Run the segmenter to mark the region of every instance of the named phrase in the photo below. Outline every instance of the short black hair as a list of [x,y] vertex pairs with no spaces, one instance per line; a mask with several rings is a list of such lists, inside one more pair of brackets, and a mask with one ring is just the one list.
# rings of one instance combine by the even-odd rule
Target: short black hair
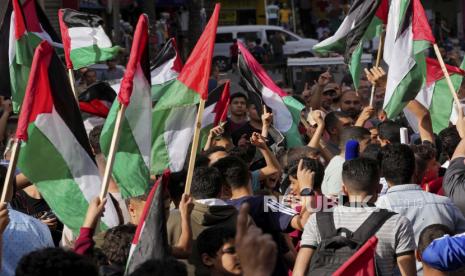
[[217,254],[218,250],[220,250],[225,243],[230,241],[235,238],[235,229],[230,227],[220,226],[216,226],[218,227],[213,227],[205,229],[197,238],[197,248],[199,256],[205,253],[214,258]]
[[109,261],[113,264],[120,266],[125,266],[129,255],[132,240],[136,231],[136,226],[132,224],[124,224],[109,229],[105,234],[104,240],[102,246],[102,250],[107,257],[108,261]]
[[65,249],[58,247],[56,248],[47,248],[34,251],[22,257],[19,262],[16,268],[15,275],[20,276],[38,276],[61,275],[65,275],[76,276],[80,275],[93,276],[98,276],[99,272],[97,266],[87,257]]
[[245,144],[247,145],[240,146],[236,146],[229,151],[230,156],[234,156],[239,158],[245,162],[246,164],[250,164],[254,160],[256,153],[256,147],[250,144]]
[[185,189],[185,185],[186,177],[187,174],[185,170],[182,170],[178,172],[171,172],[170,174],[169,185],[167,185],[167,188],[169,192],[171,199],[176,202],[179,202],[181,199]]
[[[196,157],[195,164],[195,168],[202,167],[208,167],[209,165],[210,160],[209,159],[205,154],[198,154]],[[186,162],[184,169],[187,170],[188,168],[187,169],[188,162]]]
[[433,224],[424,228],[421,232],[419,238],[417,249],[420,255],[421,257],[421,255],[425,249],[429,246],[432,241],[445,235],[450,235],[450,236],[454,235],[453,231],[446,226],[442,224]]
[[248,106],[248,97],[245,93],[239,92],[237,92],[230,95],[230,102],[234,101],[233,100],[233,99],[238,98],[244,98]]
[[193,177],[191,191],[191,195],[196,199],[201,199],[216,198],[220,195],[222,187],[224,181],[222,176],[220,172],[217,168],[213,167],[200,167],[195,169]]
[[294,177],[292,178],[297,178],[298,165],[301,159],[302,161],[303,159],[303,168],[308,169],[315,173],[314,178],[313,189],[315,190],[319,190],[321,189],[321,185],[324,177],[324,171],[325,169],[323,165],[317,160],[306,157],[299,159],[295,159],[293,160],[289,163],[287,171],[288,175]]
[[381,149],[382,149],[380,144],[369,144],[361,154],[360,157],[373,159],[374,160],[378,162],[379,166],[381,166],[381,162],[382,158]]
[[186,276],[188,275],[186,265],[182,262],[172,257],[169,257],[165,259],[150,259],[139,266],[134,272],[129,275],[131,276],[162,276],[167,275]]
[[90,68],[88,68],[83,74],[84,77],[88,74],[92,72],[96,74],[97,73],[94,69]]
[[351,191],[372,193],[377,189],[377,185],[379,185],[380,175],[378,163],[374,160],[369,158],[357,158],[351,160],[345,161],[343,165],[342,178],[344,185],[348,187]]
[[411,146],[413,153],[414,151],[415,161],[415,166],[417,175],[422,175],[425,171],[427,168],[428,162],[436,157],[436,150],[432,144],[428,143],[429,144],[411,145]]
[[442,152],[443,152],[447,155],[448,159],[451,159],[458,144],[460,143],[461,139],[459,134],[456,128],[456,126],[452,126],[442,130],[439,134],[438,137],[440,141]]
[[400,143],[400,130],[401,126],[395,122],[393,121],[387,120],[383,122],[381,122],[378,126],[378,133],[379,138],[387,140],[391,143]]
[[414,154],[412,150],[408,145],[396,143],[387,145],[382,149],[382,157],[381,166],[382,174],[387,181],[391,182],[395,185],[408,183],[411,181],[415,171],[415,158]]
[[346,112],[340,111],[332,111],[326,115],[324,119],[325,123],[325,128],[328,132],[329,131],[333,128],[337,127],[337,125],[339,121],[340,118],[352,118]]
[[89,136],[89,141],[92,148],[93,149],[95,154],[99,154],[101,153],[100,142],[100,137],[103,127],[103,125],[100,125],[95,127],[90,131]]
[[223,176],[226,183],[231,186],[232,189],[236,188],[245,187],[249,185],[250,175],[247,164],[239,158],[235,156],[228,156],[217,161],[217,162],[212,165],[219,170]]
[[346,143],[350,140],[355,140],[359,142],[359,143],[364,139],[369,137],[371,132],[367,129],[362,127],[356,126],[350,126],[352,127],[347,127],[343,129],[340,135],[339,147],[342,148],[340,149],[345,148]]
[[289,164],[296,160],[299,160],[303,158],[308,157],[308,155],[313,154],[317,155],[320,154],[320,153],[319,149],[307,146],[298,146],[300,147],[296,147],[288,149],[287,154],[287,160],[288,164]]

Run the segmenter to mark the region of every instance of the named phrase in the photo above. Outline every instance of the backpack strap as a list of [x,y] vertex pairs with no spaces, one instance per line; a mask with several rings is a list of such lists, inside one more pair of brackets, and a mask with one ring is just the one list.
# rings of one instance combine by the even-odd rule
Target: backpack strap
[[316,216],[316,220],[318,228],[321,237],[321,241],[337,235],[337,231],[335,227],[333,215],[332,211],[328,212],[320,211],[315,214]]
[[377,211],[372,213],[363,223],[353,234],[353,240],[357,241],[361,245],[363,244],[376,233],[383,224],[391,217],[397,213],[393,212],[384,209],[380,209]]

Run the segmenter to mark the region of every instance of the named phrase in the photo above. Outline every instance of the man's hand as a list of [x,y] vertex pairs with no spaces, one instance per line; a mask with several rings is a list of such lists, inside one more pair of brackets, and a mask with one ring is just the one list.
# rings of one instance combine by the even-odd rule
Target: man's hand
[[194,207],[193,199],[187,194],[183,194],[179,205],[179,209],[181,217],[182,218],[189,218],[191,214]]
[[305,188],[309,188],[312,189],[313,187],[314,172],[313,172],[309,169],[303,167],[303,160],[302,158],[299,162],[298,166],[297,177],[298,182],[301,189]]
[[90,202],[84,222],[82,227],[88,228],[95,229],[96,226],[105,209],[104,207],[106,203],[107,199],[105,197],[101,202],[99,197],[96,197]]
[[6,99],[8,100],[4,100],[2,101],[2,105],[4,113],[4,114],[8,114],[8,115],[12,113],[13,109],[12,108],[12,103],[10,99]]
[[375,111],[375,109],[371,106],[368,106],[364,107],[359,116],[356,122],[355,126],[359,126],[363,127],[363,126],[367,120],[368,120],[374,115]]
[[325,86],[331,81],[332,77],[332,76],[330,72],[329,67],[328,70],[320,75],[317,82],[316,83],[318,86],[323,88]]
[[217,126],[212,128],[209,133],[210,136],[213,137],[219,136],[223,134],[224,132],[224,128],[220,125]]
[[46,214],[43,215],[43,216],[38,219],[43,223],[47,225],[47,227],[51,230],[55,230],[57,226],[57,219],[56,217],[48,218],[47,219]]
[[4,232],[10,220],[9,219],[9,214],[6,203],[1,203],[0,206],[0,235]]
[[241,206],[237,220],[237,224],[235,242],[237,252],[243,272],[243,276],[260,276],[271,275],[274,269],[277,256],[277,247],[271,236],[272,235],[262,233],[261,229],[253,225],[253,226],[248,227],[248,219],[249,205],[246,203]]
[[271,124],[273,120],[273,114],[267,111],[264,105],[264,112],[261,116],[262,124],[264,127],[269,127]]
[[250,139],[250,143],[254,146],[255,146],[260,149],[266,149],[267,146],[266,143],[265,139],[258,133],[254,132],[251,137]]
[[365,73],[368,80],[370,82],[374,85],[380,87],[384,87],[386,86],[387,78],[385,71],[381,68],[383,67],[374,67],[369,70],[366,67],[365,69]]
[[315,122],[318,126],[324,126],[324,121],[322,113],[322,111],[318,110],[313,110],[311,114],[312,117]]

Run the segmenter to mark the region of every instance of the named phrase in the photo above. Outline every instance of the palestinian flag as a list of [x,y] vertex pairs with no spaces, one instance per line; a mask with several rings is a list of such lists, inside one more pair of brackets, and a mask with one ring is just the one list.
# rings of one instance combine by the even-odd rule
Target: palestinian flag
[[141,15],[137,24],[131,52],[130,56],[122,82],[120,91],[117,98],[114,102],[101,133],[100,141],[101,149],[105,156],[108,157],[109,152],[118,112],[123,105],[127,107],[122,121],[121,134],[116,153],[113,170],[113,176],[120,189],[123,198],[127,198],[142,195],[147,191],[150,178],[150,157],[152,125],[151,111],[152,107],[150,97],[150,68],[148,52],[148,19],[145,15]]
[[212,15],[190,56],[176,80],[169,84],[165,91],[154,107],[152,115],[153,126],[152,145],[152,173],[156,175],[162,173],[167,167],[173,172],[177,172],[183,169],[185,160],[194,131],[197,108],[199,101],[199,96],[206,101],[208,96],[208,80],[210,73],[217,26],[220,7],[220,4],[216,4]]
[[377,275],[376,262],[376,249],[378,242],[377,236],[373,236],[365,242],[353,255],[332,274],[334,276],[368,276]]
[[[152,102],[157,102],[160,98],[165,92],[170,83],[174,82],[182,69],[183,65],[179,54],[176,47],[175,39],[171,38],[164,46],[157,55],[152,63],[151,70],[151,81],[152,85],[151,90],[152,98]],[[120,83],[117,83],[111,86],[115,91],[119,91]]]
[[149,194],[142,213],[141,218],[136,230],[131,246],[126,267],[126,271],[125,275],[129,275],[143,263],[148,260],[158,260],[168,258],[170,255],[170,248],[168,244],[165,210],[163,194],[168,184],[170,175],[170,171],[165,171],[152,188]]
[[315,52],[325,54],[323,53],[334,52],[344,55],[345,63],[349,65],[349,69],[353,79],[355,88],[358,88],[360,79],[361,67],[360,62],[364,43],[372,39],[376,36],[380,36],[382,29],[382,25],[387,23],[388,0],[355,0],[351,5],[349,12],[334,35],[315,45],[313,48]]
[[202,120],[201,138],[200,141],[201,148],[203,148],[206,143],[208,136],[209,132],[213,127],[218,126],[221,122],[225,122],[227,118],[228,110],[230,95],[230,81],[228,81],[223,84],[217,87],[208,94],[208,98],[206,102]]
[[[18,113],[23,99],[30,72],[34,50],[42,40],[46,40],[56,47],[60,47],[59,40],[39,5],[35,0],[26,0],[22,6],[18,0],[10,0],[11,4],[7,8],[7,12],[4,17],[0,40],[2,51],[2,62],[0,66],[0,74],[2,77],[9,76],[9,80],[2,79],[0,86],[0,92],[3,96],[12,97],[14,113]],[[8,47],[8,54],[5,60],[3,54]]]
[[302,109],[304,109],[304,105],[303,105],[276,85],[263,68],[241,42],[238,42],[239,49],[238,66],[240,75],[247,89],[253,93],[256,93],[260,95],[265,105],[272,109],[273,117],[273,121],[274,127],[285,135],[288,147],[294,147],[304,145],[298,130],[298,125],[300,121],[300,114]]
[[111,106],[113,102],[116,97],[116,93],[107,82],[98,82],[88,87],[84,92],[79,95],[79,107],[81,111],[89,114],[95,116],[99,117],[106,118],[109,112]]
[[402,111],[407,103],[415,98],[425,82],[426,78],[426,71],[425,50],[435,43],[435,39],[433,35],[420,0],[397,0],[392,2],[390,6],[388,23],[386,29],[386,34],[384,50],[384,60],[389,66],[384,104],[384,110],[386,111],[388,118],[394,118]]
[[[421,103],[424,106],[429,109],[434,132],[438,133],[449,126],[449,123],[454,106],[453,98],[450,92],[444,75],[439,63],[436,59],[426,58],[427,69],[426,84],[417,95],[415,99]],[[461,68],[445,64],[452,82],[456,91],[460,87],[464,74],[465,62],[462,62]],[[416,130],[418,124],[415,117],[404,110],[406,116],[413,129]]]
[[[32,65],[30,77],[27,87],[23,107],[19,117],[16,135],[18,140],[23,141],[17,165],[29,180],[36,185],[41,194],[60,220],[75,233],[78,233],[86,214],[89,202],[100,194],[101,180],[82,121],[81,116],[63,65],[51,46],[47,41],[43,41],[36,49]],[[118,225],[118,217],[111,200],[108,199],[101,225],[105,229]]]
[[157,55],[151,68],[151,73],[152,85],[151,89],[152,97],[152,101],[154,102],[158,101],[165,92],[165,88],[167,88],[169,83],[175,81],[181,71],[183,67],[183,64],[177,49],[175,39],[171,38],[164,46]]
[[106,34],[102,26],[103,22],[102,18],[96,15],[76,11],[72,9],[60,9],[58,12],[60,28],[63,40],[66,64],[68,69],[79,69],[86,66],[115,58],[121,48],[118,46],[112,46],[112,42]]

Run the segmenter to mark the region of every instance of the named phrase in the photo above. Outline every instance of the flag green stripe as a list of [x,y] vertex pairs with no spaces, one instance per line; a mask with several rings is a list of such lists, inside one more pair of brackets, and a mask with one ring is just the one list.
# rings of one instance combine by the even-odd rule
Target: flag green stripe
[[[74,179],[65,161],[61,155],[50,142],[46,136],[34,124],[30,124],[28,128],[29,140],[22,144],[17,166],[31,182],[35,184],[43,197],[55,213],[60,221],[69,227],[74,233],[78,233],[86,214],[88,203]],[[43,152],[47,153],[47,160],[43,160]],[[103,230],[108,228],[102,221],[101,223]]]
[[176,79],[172,79],[174,80],[171,80],[162,84],[158,84],[154,85],[151,86],[151,92],[152,102],[156,102],[160,100],[160,98],[164,95],[166,91],[170,89],[170,85],[174,82],[176,81]]
[[286,96],[282,98],[284,103],[292,115],[293,123],[290,129],[284,134],[286,138],[286,142],[288,147],[296,147],[304,145],[299,132],[298,127],[300,121],[300,117],[301,111],[306,107],[291,96]]
[[[143,159],[132,130],[126,115],[122,121],[120,141],[119,142],[112,173],[117,183],[123,198],[127,198],[141,195],[147,192],[150,176],[150,171]],[[113,132],[115,126],[117,114],[121,104],[116,100],[110,111],[100,137],[101,149],[105,154],[105,156],[108,156]]]
[[[169,131],[167,123],[170,119],[184,114],[188,114],[199,102],[199,94],[189,88],[177,80],[176,80],[166,85],[163,89],[165,91],[155,106],[152,111],[152,143],[151,158],[152,162],[151,167],[151,173],[157,175],[161,174],[163,170],[170,167],[173,161],[170,158],[170,154],[169,150],[171,141],[165,141],[165,137],[164,134]],[[185,137],[183,146],[189,145],[191,137]],[[184,126],[185,122],[179,122],[179,127]]]
[[416,55],[416,64],[412,68],[406,75],[398,85],[395,89],[392,95],[384,109],[386,113],[388,118],[391,119],[398,115],[410,101],[414,99],[420,90],[424,82],[426,71],[426,66],[424,57],[423,53]]
[[112,47],[108,48],[101,48],[96,45],[91,46],[83,47],[75,49],[72,49],[70,53],[70,57],[72,61],[74,69],[79,69],[86,66],[98,63],[99,62],[104,61],[115,58],[121,49],[121,47],[117,46]]

